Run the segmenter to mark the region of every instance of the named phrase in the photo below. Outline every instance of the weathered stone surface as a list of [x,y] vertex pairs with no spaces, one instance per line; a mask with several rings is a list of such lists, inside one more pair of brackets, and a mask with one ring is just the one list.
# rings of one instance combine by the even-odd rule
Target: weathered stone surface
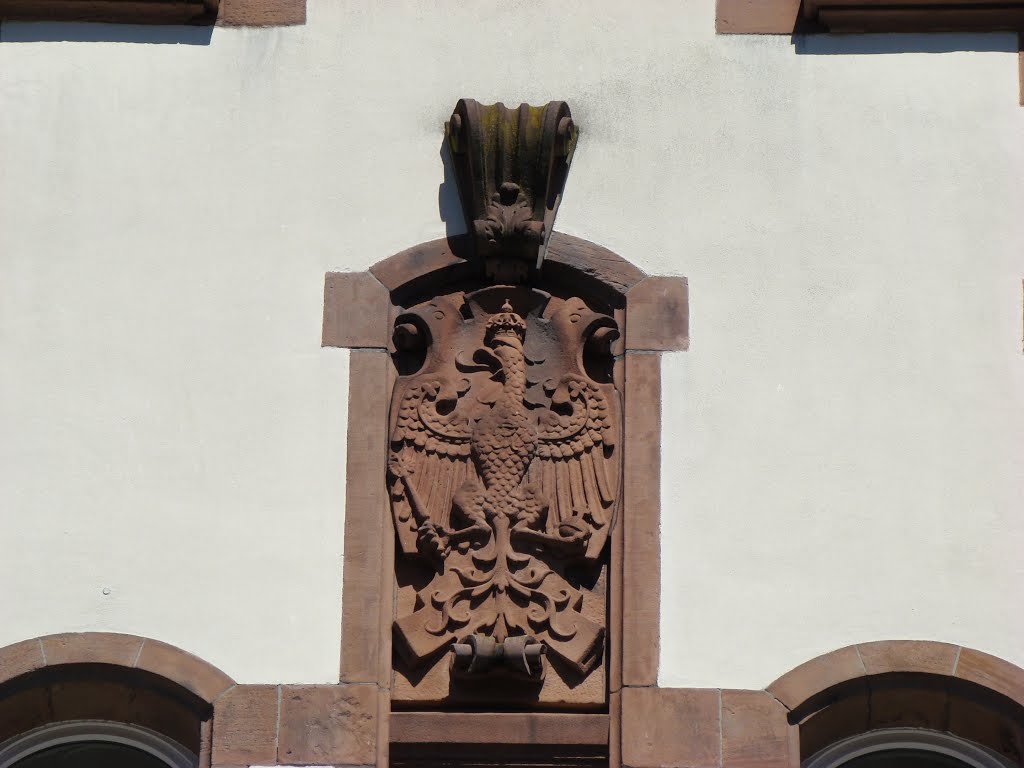
[[481,744],[572,744],[605,745],[609,737],[609,716],[601,714],[550,713],[500,713],[396,712],[391,714],[390,740],[395,743],[433,744],[438,743]]
[[166,643],[147,639],[139,652],[136,667],[173,680],[206,701],[211,702],[234,684],[233,680],[220,670],[194,656]]
[[685,277],[652,276],[646,278],[631,288],[627,296],[626,349],[637,351],[685,351],[689,345],[689,321],[688,285]]
[[0,682],[5,682],[13,678],[40,668],[45,664],[40,640],[34,639],[15,643],[0,649]]
[[377,690],[373,685],[282,686],[279,741],[279,760],[284,763],[304,765],[369,765],[374,763],[376,754]]
[[960,653],[955,672],[956,677],[973,682],[1001,693],[1014,701],[1024,703],[1024,670],[997,657],[968,648],[963,648]]
[[779,702],[763,691],[723,690],[722,695],[722,768],[796,768],[799,763],[798,729],[787,722],[787,711]]
[[383,348],[387,346],[387,308],[389,301],[387,289],[369,272],[330,272],[325,277],[322,345],[326,347],[361,348]]
[[630,768],[719,768],[720,750],[719,691],[711,689],[674,689],[646,687],[642,688],[623,688],[622,693],[622,763]]
[[72,663],[101,663],[133,668],[144,640],[134,635],[96,632],[86,633],[69,633],[49,636],[42,638],[43,649],[47,664],[51,666]]
[[659,665],[660,561],[660,473],[661,387],[660,354],[628,352],[625,363],[626,394],[623,517],[623,581],[622,608],[623,686],[656,685]]
[[792,670],[768,686],[767,690],[789,708],[794,709],[817,693],[839,683],[865,675],[865,670],[856,646],[849,646],[810,660]]
[[386,353],[380,350],[353,350],[350,356],[349,404],[345,544],[342,619],[341,682],[377,682],[379,673],[381,592],[380,588],[383,563],[383,550],[391,535],[389,530],[385,536],[387,494],[385,486],[385,468],[387,460],[387,403],[386,392],[389,362]]
[[882,641],[858,644],[858,648],[866,675],[874,675],[895,672],[917,672],[944,675],[952,674],[959,647],[951,644],[923,641],[901,640],[903,641]]
[[224,693],[215,703],[212,757],[213,764],[218,766],[264,764],[277,764],[277,734],[279,695],[278,687],[269,685],[238,685]]
[[278,26],[304,24],[306,20],[306,0],[221,0],[217,23],[226,26]]
[[721,34],[792,34],[799,16],[800,0],[716,0],[716,31]]

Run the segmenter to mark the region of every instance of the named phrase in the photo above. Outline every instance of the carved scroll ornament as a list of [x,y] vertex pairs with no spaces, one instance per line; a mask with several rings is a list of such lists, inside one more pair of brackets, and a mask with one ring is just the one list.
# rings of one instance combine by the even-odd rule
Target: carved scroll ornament
[[467,221],[476,237],[478,254],[488,277],[496,281],[523,282],[540,269],[576,144],[578,132],[566,102],[552,102],[540,108],[524,104],[513,110],[501,104],[482,105],[471,99],[461,99],[446,126],[446,136],[455,166],[461,198]]

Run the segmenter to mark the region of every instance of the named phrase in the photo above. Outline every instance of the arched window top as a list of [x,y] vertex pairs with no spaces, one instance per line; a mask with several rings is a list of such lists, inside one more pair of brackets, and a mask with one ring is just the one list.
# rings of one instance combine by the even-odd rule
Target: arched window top
[[898,768],[909,768],[1012,768],[1013,763],[985,747],[943,732],[918,728],[887,728],[872,731],[841,740],[823,749],[803,762],[802,768]]
[[[196,766],[196,756],[210,747],[213,702],[235,684],[228,676],[203,660],[166,643],[131,635],[111,633],[70,633],[27,640],[0,649],[0,759],[0,767],[20,763],[22,768],[56,768],[64,763],[103,765],[107,768],[148,768]],[[62,762],[42,759],[48,749],[50,757],[61,756]],[[48,746],[38,747],[40,737]]]
[[113,765],[119,768],[197,768],[198,756],[179,743],[157,732],[141,726],[118,722],[95,720],[73,720],[46,725],[15,737],[0,745],[0,768],[64,768],[68,766]]
[[229,676],[211,664],[175,646],[153,639],[121,633],[85,632],[52,635],[26,640],[0,648],[0,686],[26,675],[66,667],[93,665],[120,669],[132,674],[148,673],[164,680],[204,703],[211,704],[216,698],[235,684]]
[[[796,728],[803,768],[876,768],[880,766],[976,766],[1001,768],[1024,764],[1024,671],[1007,661],[968,647],[931,641],[895,640],[864,643],[839,649],[807,661],[773,682],[766,691],[785,708],[788,725]],[[911,742],[929,733],[926,741]],[[896,746],[889,740],[898,735]]]

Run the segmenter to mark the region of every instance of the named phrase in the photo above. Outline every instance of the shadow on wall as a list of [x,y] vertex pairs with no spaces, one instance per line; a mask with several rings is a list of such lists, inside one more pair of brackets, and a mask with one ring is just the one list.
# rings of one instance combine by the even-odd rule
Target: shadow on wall
[[828,34],[794,35],[792,39],[797,55],[871,55],[917,53],[984,52],[1018,53],[1017,35],[1012,33],[951,34],[884,34],[832,35]]
[[444,170],[443,180],[438,189],[438,209],[441,220],[445,223],[446,237],[451,237],[467,233],[466,222],[456,181],[453,161],[447,140],[443,139],[439,152]]
[[0,43],[57,42],[102,42],[150,44],[210,45],[214,26],[196,26],[174,25],[169,26],[72,22],[5,22],[0,25]]

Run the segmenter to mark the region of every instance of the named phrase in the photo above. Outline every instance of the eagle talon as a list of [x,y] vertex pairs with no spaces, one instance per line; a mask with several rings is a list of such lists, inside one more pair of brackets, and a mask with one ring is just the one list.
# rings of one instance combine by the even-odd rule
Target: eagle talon
[[450,537],[441,528],[427,519],[417,527],[417,545],[420,552],[429,559],[437,563],[441,563],[450,551]]
[[591,531],[581,528],[569,520],[559,526],[558,536],[524,527],[517,526],[512,529],[519,537],[532,541],[545,547],[560,551],[564,556],[577,556],[585,552],[591,536]]
[[491,537],[492,533],[491,529],[485,524],[474,523],[468,527],[454,531],[448,533],[449,542],[460,545],[465,544],[484,544]]

